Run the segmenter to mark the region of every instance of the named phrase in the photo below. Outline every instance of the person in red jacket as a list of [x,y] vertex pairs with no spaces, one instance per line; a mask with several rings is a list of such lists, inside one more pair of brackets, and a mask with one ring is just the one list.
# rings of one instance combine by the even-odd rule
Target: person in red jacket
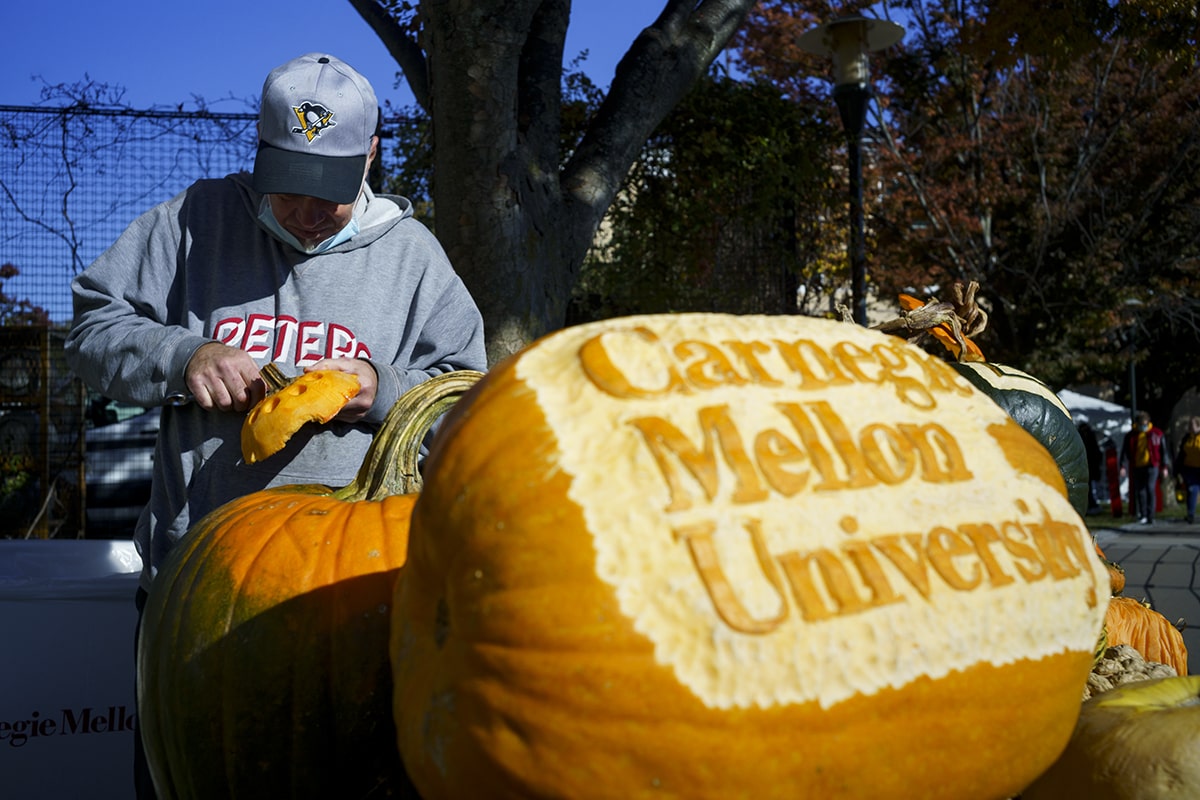
[[1130,493],[1135,515],[1141,524],[1154,524],[1157,484],[1161,473],[1169,474],[1164,432],[1154,425],[1148,412],[1139,411],[1132,429],[1124,438],[1121,459],[1122,466],[1127,469],[1130,483]]

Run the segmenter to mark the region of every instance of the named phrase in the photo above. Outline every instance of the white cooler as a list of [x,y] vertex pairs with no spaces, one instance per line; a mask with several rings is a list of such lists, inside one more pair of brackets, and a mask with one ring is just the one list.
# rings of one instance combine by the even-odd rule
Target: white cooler
[[136,619],[134,600],[141,563],[131,542],[90,540],[1,540],[0,545],[0,797],[15,800],[129,800],[133,797],[132,764],[133,723],[135,715],[133,641]]

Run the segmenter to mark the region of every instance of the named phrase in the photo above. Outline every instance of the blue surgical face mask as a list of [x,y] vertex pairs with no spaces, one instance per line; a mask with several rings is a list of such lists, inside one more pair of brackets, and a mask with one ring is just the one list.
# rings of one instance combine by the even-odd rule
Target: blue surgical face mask
[[360,231],[357,215],[352,216],[351,220],[340,230],[334,235],[311,247],[306,247],[292,234],[283,227],[274,216],[268,197],[264,195],[260,202],[260,210],[258,219],[278,238],[300,252],[312,255],[322,253],[350,239]]

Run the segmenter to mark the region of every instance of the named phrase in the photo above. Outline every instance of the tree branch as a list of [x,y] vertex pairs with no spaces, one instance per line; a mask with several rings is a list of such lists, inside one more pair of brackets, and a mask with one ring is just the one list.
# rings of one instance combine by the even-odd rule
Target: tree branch
[[383,5],[375,0],[348,0],[351,5],[379,38],[402,71],[418,104],[427,112],[429,111],[430,89],[428,70],[424,52],[415,39],[409,35]]
[[643,30],[619,62],[611,88],[563,174],[563,188],[574,201],[571,212],[581,216],[580,222],[603,215],[647,138],[715,59],[750,11],[756,0],[669,0],[655,23]]

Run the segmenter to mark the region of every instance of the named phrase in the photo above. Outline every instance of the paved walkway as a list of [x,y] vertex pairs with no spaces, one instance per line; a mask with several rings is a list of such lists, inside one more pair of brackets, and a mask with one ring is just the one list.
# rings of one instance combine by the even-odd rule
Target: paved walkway
[[1097,542],[1108,558],[1124,567],[1126,578],[1124,595],[1149,602],[1151,606],[1173,622],[1182,618],[1187,623],[1183,635],[1189,654],[1189,672],[1200,672],[1200,522],[1190,525],[1179,519],[1157,521],[1151,526],[1136,524],[1119,524],[1122,520],[1112,520],[1114,527],[1102,527],[1105,523],[1095,515],[1086,518]]

